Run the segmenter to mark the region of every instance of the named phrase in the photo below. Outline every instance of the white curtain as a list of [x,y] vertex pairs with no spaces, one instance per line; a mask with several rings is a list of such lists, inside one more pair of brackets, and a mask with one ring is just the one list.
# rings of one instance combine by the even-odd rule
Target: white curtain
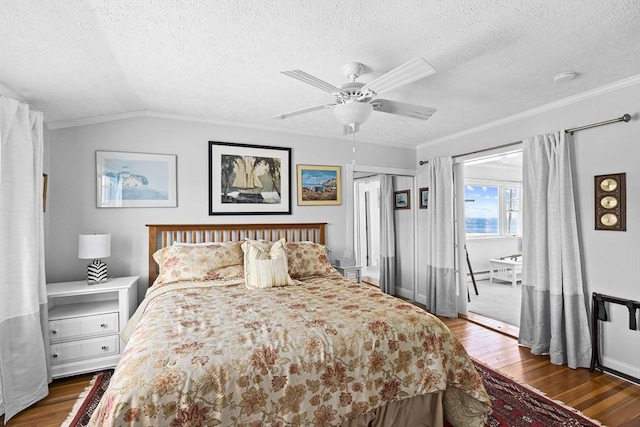
[[453,163],[451,157],[431,158],[428,163],[429,177],[429,202],[427,214],[427,238],[428,242],[427,259],[427,277],[426,286],[427,297],[426,306],[428,311],[438,316],[457,317],[456,294],[454,231],[454,196]]
[[530,347],[533,354],[549,354],[551,363],[566,364],[571,368],[589,367],[591,357],[591,345],[583,283],[568,141],[564,130],[551,134],[534,136],[523,141],[523,206],[526,213],[523,217],[523,281],[519,344]]
[[391,295],[395,295],[395,224],[393,176],[387,175],[381,175],[380,184],[380,269],[379,287],[382,291]]
[[42,113],[30,110],[29,106],[0,95],[0,414],[5,414],[5,422],[14,415],[47,395],[50,378],[48,362],[47,302],[44,269],[43,217],[43,120]]

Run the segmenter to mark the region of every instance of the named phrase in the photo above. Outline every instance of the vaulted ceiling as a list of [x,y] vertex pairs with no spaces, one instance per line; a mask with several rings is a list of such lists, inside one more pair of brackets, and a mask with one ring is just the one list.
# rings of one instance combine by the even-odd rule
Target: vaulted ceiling
[[[383,98],[437,108],[437,112],[426,122],[374,111],[355,138],[367,142],[414,146],[640,75],[640,3],[636,0],[579,1],[575,0],[403,0],[391,1],[369,0],[217,0],[1,0],[0,51],[0,94],[15,97],[44,112],[46,122],[53,128],[119,117],[142,115],[177,117],[255,128],[342,138],[342,126],[328,109],[280,120],[271,119],[273,115],[333,101],[331,94],[279,73],[283,70],[300,69],[338,87],[347,80],[340,68],[348,62],[361,62],[366,68],[359,80],[365,83],[418,56],[428,61],[438,73],[386,93]],[[567,70],[578,73],[572,81],[554,82],[552,77]],[[614,115],[618,112],[603,112],[603,121]]]

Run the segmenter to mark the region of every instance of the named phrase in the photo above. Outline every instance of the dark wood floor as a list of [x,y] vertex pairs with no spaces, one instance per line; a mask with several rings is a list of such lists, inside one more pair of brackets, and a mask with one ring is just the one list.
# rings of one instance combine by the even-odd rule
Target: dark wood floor
[[[559,400],[581,411],[587,416],[593,418],[610,427],[640,427],[640,387],[607,374],[591,373],[586,369],[571,370],[565,366],[558,366],[550,364],[547,357],[531,355],[528,349],[519,347],[513,337],[484,327],[464,319],[442,319],[460,340],[471,356],[511,377],[535,387],[552,399]],[[64,421],[71,410],[78,396],[88,384],[93,375],[82,375],[52,382],[49,396],[32,407],[19,414],[8,422],[9,427],[37,426],[42,427],[58,427]],[[4,420],[0,416],[0,424]]]

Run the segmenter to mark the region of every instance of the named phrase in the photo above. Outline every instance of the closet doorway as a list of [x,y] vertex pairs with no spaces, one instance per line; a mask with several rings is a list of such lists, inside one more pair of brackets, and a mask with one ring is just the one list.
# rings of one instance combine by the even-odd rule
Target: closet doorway
[[355,247],[356,265],[362,266],[361,275],[363,282],[377,286],[380,272],[379,268],[380,250],[380,178],[377,174],[372,176],[354,177],[354,190],[355,200],[354,213],[355,235]]
[[521,280],[522,258],[522,149],[518,150],[468,159],[463,162],[464,170],[464,211],[465,241],[469,262],[478,290],[476,296],[470,272],[467,279],[469,292],[468,312],[519,328],[522,284]]

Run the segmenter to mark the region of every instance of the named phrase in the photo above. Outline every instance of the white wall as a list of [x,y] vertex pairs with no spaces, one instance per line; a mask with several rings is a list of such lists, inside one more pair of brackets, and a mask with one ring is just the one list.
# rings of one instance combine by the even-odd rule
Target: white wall
[[[112,256],[107,260],[110,276],[141,275],[139,295],[144,295],[147,283],[147,231],[145,223],[213,223],[328,222],[327,244],[332,251],[332,258],[341,256],[346,246],[345,222],[347,214],[344,200],[342,206],[296,206],[295,164],[341,165],[344,174],[346,164],[354,160],[359,164],[403,168],[413,168],[415,164],[415,150],[369,144],[356,144],[357,152],[352,154],[352,140],[321,138],[210,124],[157,118],[135,118],[50,131],[48,225],[48,239],[46,245],[46,264],[47,282],[52,282],[84,279],[86,272],[86,261],[77,259],[77,235],[83,233],[107,232],[112,234]],[[219,141],[288,147],[292,147],[292,215],[208,216],[208,141]],[[178,208],[132,208],[96,209],[95,150],[177,154]]]
[[[618,123],[582,131],[575,134],[571,147],[574,164],[574,180],[585,286],[585,297],[589,305],[592,291],[627,299],[640,300],[640,264],[639,260],[640,248],[640,79],[636,77],[577,99],[539,109],[537,113],[525,114],[482,129],[419,147],[418,160],[445,155],[456,155],[521,140],[534,135],[603,121],[629,113],[633,119],[628,123]],[[603,322],[604,365],[640,378],[640,331],[629,331],[626,309],[612,305],[610,312],[613,322]],[[627,188],[627,232],[594,231],[594,204],[593,195],[594,175],[626,172]],[[425,186],[427,178],[424,167],[419,167],[419,186]],[[418,234],[425,235],[424,221],[419,217]],[[420,271],[419,292],[424,293],[424,275]],[[419,254],[425,253],[425,245],[419,245]]]
[[[521,253],[519,238],[510,236],[508,237],[482,238],[471,238],[467,237],[466,243],[470,261],[476,280],[484,279],[488,279],[489,263],[489,259],[501,258],[512,254]],[[472,281],[469,275],[466,281]]]

